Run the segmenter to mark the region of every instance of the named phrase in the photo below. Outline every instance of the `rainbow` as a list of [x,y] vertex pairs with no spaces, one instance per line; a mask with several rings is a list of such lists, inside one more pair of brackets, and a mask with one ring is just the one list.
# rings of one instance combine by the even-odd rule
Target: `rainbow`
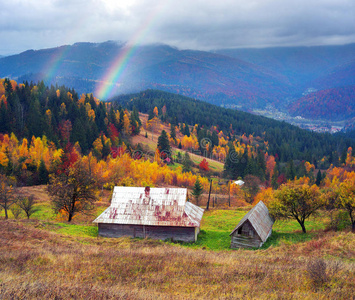
[[68,46],[61,46],[56,53],[52,55],[50,59],[43,69],[42,73],[45,74],[44,80],[45,80],[47,84],[50,84],[57,72],[61,65],[63,60],[67,53],[70,47]]
[[127,42],[106,73],[103,77],[99,82],[98,88],[96,89],[95,94],[99,99],[103,100],[107,100],[113,93],[114,89],[120,86],[119,80],[127,67],[137,48],[143,38],[152,27],[157,16],[162,10],[163,6],[165,7],[167,0],[164,5],[158,5],[157,8],[150,13],[136,32],[131,39]]

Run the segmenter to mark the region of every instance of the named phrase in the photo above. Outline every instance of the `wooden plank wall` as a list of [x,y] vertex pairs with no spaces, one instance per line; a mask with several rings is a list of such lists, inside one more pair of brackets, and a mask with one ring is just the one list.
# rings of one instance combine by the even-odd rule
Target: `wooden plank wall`
[[163,226],[136,225],[120,224],[115,224],[99,223],[98,226],[99,231],[99,235],[105,237],[122,237],[126,236],[131,237],[148,238],[164,240],[170,239],[174,241],[195,242],[195,227],[185,227]]
[[249,221],[247,220],[242,226],[239,230],[235,231],[231,237],[231,248],[247,248],[260,247],[262,241]]
[[253,238],[239,234],[234,234],[233,236],[232,234],[231,244],[231,248],[249,248],[260,247],[260,244],[263,242],[259,239]]

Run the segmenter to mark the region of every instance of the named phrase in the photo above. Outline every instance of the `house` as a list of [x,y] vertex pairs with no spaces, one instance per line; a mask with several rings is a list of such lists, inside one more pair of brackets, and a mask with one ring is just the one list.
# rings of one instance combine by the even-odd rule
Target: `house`
[[272,232],[272,227],[274,222],[272,218],[270,217],[268,209],[262,201],[260,201],[247,213],[230,234],[231,238],[231,248],[239,248],[241,247],[246,248],[257,247],[261,247],[264,242],[268,239]]
[[107,237],[121,237],[125,236],[132,237],[148,238],[165,240],[170,239],[174,241],[195,242],[200,229],[200,224],[204,210],[201,208],[187,201],[187,188],[166,188],[134,187],[120,187],[114,187],[111,204],[101,215],[93,221],[98,224],[98,232],[100,236]]
[[234,181],[233,183],[240,186],[244,185],[245,182],[242,180],[236,180],[238,181]]

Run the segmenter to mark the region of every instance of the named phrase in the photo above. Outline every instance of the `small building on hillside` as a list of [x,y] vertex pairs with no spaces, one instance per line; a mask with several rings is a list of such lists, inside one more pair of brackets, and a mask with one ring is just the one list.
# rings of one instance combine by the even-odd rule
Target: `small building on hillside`
[[200,224],[204,210],[201,208],[187,201],[187,188],[166,188],[132,187],[115,187],[112,196],[111,205],[98,217],[94,221],[98,226],[98,232],[100,236],[107,237],[121,237],[125,236],[132,237],[159,239],[163,240],[170,239],[174,241],[195,242],[200,229]]
[[264,242],[268,239],[272,232],[272,227],[274,222],[272,218],[270,217],[268,209],[262,201],[260,201],[247,213],[230,234],[231,238],[231,248],[244,248],[261,247]]

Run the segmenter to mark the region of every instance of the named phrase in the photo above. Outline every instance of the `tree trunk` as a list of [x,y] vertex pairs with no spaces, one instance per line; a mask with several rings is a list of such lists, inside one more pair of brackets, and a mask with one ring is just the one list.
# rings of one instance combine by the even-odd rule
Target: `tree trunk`
[[8,214],[6,206],[5,209],[5,219],[8,219]]
[[303,233],[306,233],[306,229],[304,223],[305,222],[300,222],[300,224],[302,228]]
[[72,213],[69,213],[68,222],[71,222],[73,215]]
[[348,210],[350,219],[352,224],[352,233],[355,233],[355,218],[353,216],[353,209],[349,208],[351,209]]

